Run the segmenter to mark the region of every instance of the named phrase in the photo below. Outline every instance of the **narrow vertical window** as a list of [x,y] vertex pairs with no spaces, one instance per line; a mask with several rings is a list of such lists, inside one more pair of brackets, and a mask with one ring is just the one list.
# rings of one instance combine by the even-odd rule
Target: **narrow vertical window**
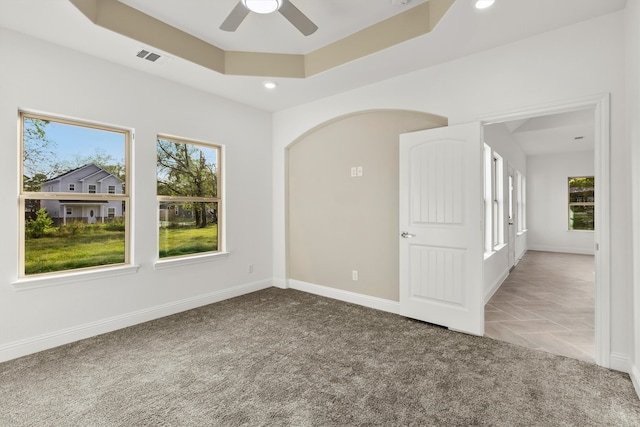
[[585,177],[572,177],[568,178],[568,198],[569,202],[568,217],[568,226],[569,230],[581,230],[592,231],[595,227],[595,185],[593,176],[587,176]]
[[221,247],[218,228],[222,202],[219,189],[220,181],[219,171],[221,160],[221,150],[219,146],[170,137],[159,136],[157,140],[157,192],[159,215],[159,258],[183,256],[220,251]]
[[[126,193],[117,195],[97,193],[97,182],[123,187],[128,178],[127,171],[130,135],[128,131],[80,122],[24,113],[20,113],[21,152],[20,233],[20,277],[129,263],[129,258],[126,207],[130,200]],[[113,216],[106,218],[112,208]]]
[[492,209],[492,176],[493,174],[491,148],[486,144],[484,144],[484,213],[484,241],[485,253],[490,253],[492,250],[492,238],[493,234],[492,230],[493,226]]
[[503,191],[503,158],[494,152],[492,158],[492,219],[493,227],[492,242],[494,249],[504,243],[504,206],[503,202],[504,198]]

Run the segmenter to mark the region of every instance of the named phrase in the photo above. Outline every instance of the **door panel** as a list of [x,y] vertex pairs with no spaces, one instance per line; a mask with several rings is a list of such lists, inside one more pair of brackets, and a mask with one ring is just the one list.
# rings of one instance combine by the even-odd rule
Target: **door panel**
[[473,334],[482,335],[484,330],[483,269],[483,195],[481,163],[481,128],[479,122],[400,135],[400,228],[403,234],[400,238],[400,311],[402,315]]

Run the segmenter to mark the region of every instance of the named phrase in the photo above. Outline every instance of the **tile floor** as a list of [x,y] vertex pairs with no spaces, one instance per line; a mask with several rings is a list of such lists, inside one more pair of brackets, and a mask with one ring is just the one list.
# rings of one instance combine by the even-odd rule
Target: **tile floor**
[[590,362],[594,362],[594,256],[532,251],[528,251],[485,307],[485,335],[491,338]]

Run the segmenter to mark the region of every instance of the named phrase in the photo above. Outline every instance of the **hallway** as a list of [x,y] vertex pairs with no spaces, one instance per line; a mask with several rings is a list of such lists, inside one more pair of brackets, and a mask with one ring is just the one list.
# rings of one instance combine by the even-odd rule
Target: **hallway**
[[491,338],[531,348],[594,363],[594,257],[589,255],[528,251],[499,289],[485,306],[485,335]]

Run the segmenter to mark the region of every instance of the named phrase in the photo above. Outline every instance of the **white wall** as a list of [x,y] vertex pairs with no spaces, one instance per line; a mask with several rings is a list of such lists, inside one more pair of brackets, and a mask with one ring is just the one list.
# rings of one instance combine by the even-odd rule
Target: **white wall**
[[[271,284],[272,271],[271,242],[272,230],[271,163],[271,115],[257,110],[41,41],[0,28],[0,50],[2,57],[0,72],[0,137],[3,149],[0,159],[0,180],[3,186],[0,221],[3,225],[0,249],[0,360],[207,303]],[[134,262],[140,266],[138,273],[100,279],[84,280],[17,292],[11,283],[18,279],[18,138],[17,115],[20,108],[62,115],[68,117],[134,128],[132,230]],[[155,270],[154,266],[157,256],[157,203],[155,197],[156,133],[164,133],[225,145],[226,222],[228,258],[219,260]],[[248,274],[249,263],[254,264],[254,273]]]
[[637,392],[640,396],[640,169],[637,165],[640,165],[640,0],[627,0],[626,26],[627,58],[627,91],[629,95],[627,104],[628,136],[631,143],[632,182],[633,212],[633,248],[634,282],[633,307],[635,316],[633,322],[634,330],[629,332],[633,335],[635,343],[632,359],[631,377],[634,383]]
[[[509,248],[508,201],[508,169],[509,165],[525,177],[527,173],[527,160],[526,155],[518,144],[514,141],[506,127],[503,123],[485,125],[483,130],[484,142],[503,158],[503,197],[504,203],[503,216],[504,240],[506,245],[486,258],[484,262],[484,289],[485,301],[489,300],[508,275],[510,267],[509,262],[509,251],[513,250],[517,261],[526,251],[527,236],[525,232],[515,236],[514,248]],[[514,200],[514,215],[515,213],[515,198]]]
[[527,212],[528,236],[528,246],[530,250],[584,254],[594,254],[594,233],[590,231],[568,231],[568,177],[594,176],[594,151],[585,151],[583,152],[530,156],[527,160],[528,173],[527,178],[528,208]]
[[286,285],[284,188],[285,178],[284,158],[285,147],[306,131],[332,118],[357,111],[382,108],[393,108],[423,111],[447,117],[450,124],[464,123],[499,114],[606,93],[611,93],[611,263],[611,302],[612,306],[611,353],[619,363],[626,363],[631,350],[629,338],[632,318],[629,301],[631,296],[630,193],[629,187],[630,171],[628,159],[629,145],[625,130],[624,13],[619,12],[494,49],[356,90],[276,113],[274,119],[274,279],[282,286]]

